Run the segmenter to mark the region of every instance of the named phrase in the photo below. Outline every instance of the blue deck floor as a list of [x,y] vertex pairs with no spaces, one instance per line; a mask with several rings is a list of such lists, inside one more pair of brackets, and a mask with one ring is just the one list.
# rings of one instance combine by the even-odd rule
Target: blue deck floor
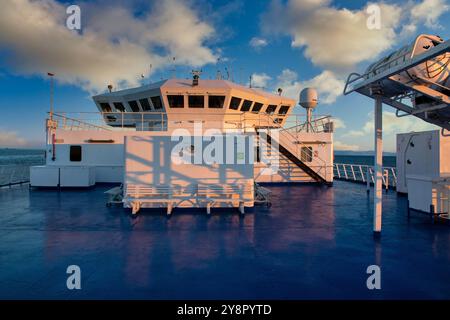
[[[32,298],[81,299],[85,298],[184,299],[450,299],[450,229],[448,225],[432,224],[424,215],[416,214],[408,221],[406,217],[406,199],[390,191],[384,198],[383,234],[380,241],[374,241],[372,234],[372,205],[362,185],[337,180],[332,188],[309,185],[271,186],[274,202],[271,208],[258,207],[241,219],[235,210],[213,210],[213,215],[208,218],[204,211],[174,210],[173,218],[167,219],[163,211],[144,211],[134,219],[123,208],[105,208],[104,186],[89,190],[65,191],[40,190],[32,191],[25,187],[0,190],[0,298]],[[82,273],[82,290],[69,291],[66,287],[66,267],[73,264],[79,265]],[[366,267],[373,264],[381,265],[381,290],[371,291],[366,288]]]

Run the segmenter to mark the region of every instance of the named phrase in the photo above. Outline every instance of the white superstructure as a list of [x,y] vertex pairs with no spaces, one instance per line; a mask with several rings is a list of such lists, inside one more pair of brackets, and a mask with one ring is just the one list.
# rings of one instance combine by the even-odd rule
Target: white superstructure
[[[292,113],[297,101],[283,96],[246,87],[224,80],[196,80],[172,79],[136,88],[109,92],[93,97],[100,113],[53,113],[47,123],[47,153],[46,166],[32,168],[31,186],[49,186],[48,182],[42,183],[51,168],[53,176],[53,182],[58,181],[54,186],[61,186],[62,176],[67,185],[67,177],[70,172],[78,175],[73,186],[80,186],[80,179],[85,178],[85,186],[90,186],[94,183],[124,183],[125,194],[128,186],[170,186],[169,194],[173,194],[173,186],[187,190],[196,197],[199,189],[221,185],[239,188],[250,185],[253,191],[253,182],[317,182],[331,184],[333,180],[333,153],[332,124],[329,117],[319,117],[308,122]],[[208,206],[185,196],[176,206]],[[252,206],[248,196],[240,205]],[[153,206],[151,201],[138,207]],[[147,193],[157,192],[146,188]],[[180,157],[184,162],[176,161]]]

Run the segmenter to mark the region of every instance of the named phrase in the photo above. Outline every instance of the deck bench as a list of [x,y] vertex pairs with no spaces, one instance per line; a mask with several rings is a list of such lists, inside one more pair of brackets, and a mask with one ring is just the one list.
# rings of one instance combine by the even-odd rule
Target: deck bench
[[124,203],[130,203],[132,210],[132,215],[137,214],[141,207],[145,203],[161,203],[166,205],[167,209],[167,215],[170,215],[174,206],[180,199],[176,199],[176,195],[180,192],[180,188],[176,186],[160,185],[152,186],[148,185],[132,184],[128,184],[125,190]]
[[236,183],[232,184],[222,184],[218,185],[212,184],[198,184],[198,200],[201,202],[206,202],[206,208],[208,216],[211,212],[211,207],[216,203],[230,203],[232,204],[238,202],[239,204],[239,210],[241,214],[245,214],[245,208],[244,206],[245,202],[253,201],[253,198],[247,197],[248,193],[253,195],[253,184],[243,183]]

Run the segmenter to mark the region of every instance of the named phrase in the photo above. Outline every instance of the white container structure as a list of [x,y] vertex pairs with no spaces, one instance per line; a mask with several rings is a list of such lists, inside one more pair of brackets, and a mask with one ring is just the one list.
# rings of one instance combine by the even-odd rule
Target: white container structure
[[60,187],[90,187],[95,185],[95,168],[90,166],[61,166],[60,169]]
[[30,185],[33,187],[54,187],[59,185],[59,167],[51,166],[34,166],[30,168]]
[[436,178],[424,175],[408,175],[406,178],[408,186],[408,193],[409,207],[412,209],[432,214],[432,215],[443,214],[448,214],[450,201],[449,202],[450,188],[450,173]]
[[402,193],[409,193],[409,187],[407,179],[408,175],[417,176],[421,176],[430,179],[438,178],[450,173],[450,137],[441,135],[439,130],[433,130],[435,131],[416,132],[397,134],[397,192]]

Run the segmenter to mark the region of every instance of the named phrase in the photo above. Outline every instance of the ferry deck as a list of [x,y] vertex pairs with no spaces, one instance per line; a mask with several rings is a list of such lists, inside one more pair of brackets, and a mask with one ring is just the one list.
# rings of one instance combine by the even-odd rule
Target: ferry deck
[[[169,219],[163,209],[145,209],[135,217],[120,207],[106,207],[104,191],[111,187],[106,185],[98,185],[90,189],[54,191],[42,189],[30,191],[27,186],[0,189],[0,299],[24,298],[29,299],[448,299],[450,295],[450,227],[434,223],[426,216],[414,211],[407,218],[407,198],[390,191],[383,196],[383,236],[375,242],[372,233],[372,195],[367,196],[364,185],[335,180],[333,187],[310,184],[278,184],[269,187],[277,201],[269,208],[257,206],[242,216],[234,209],[216,208],[209,217],[202,209],[176,208]],[[368,290],[366,286],[366,267],[377,263],[381,268],[381,290]],[[66,268],[73,263],[81,267],[81,290],[68,290]]]

